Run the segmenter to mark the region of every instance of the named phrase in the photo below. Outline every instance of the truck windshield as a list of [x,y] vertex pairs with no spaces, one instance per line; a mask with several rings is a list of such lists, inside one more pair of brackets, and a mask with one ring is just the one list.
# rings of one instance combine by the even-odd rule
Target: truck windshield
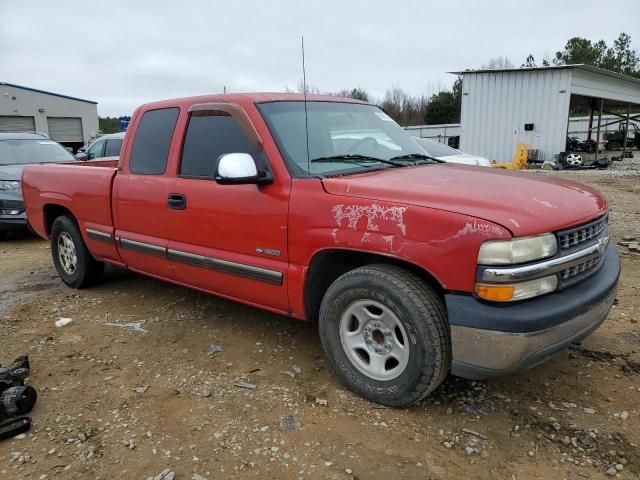
[[[420,156],[425,153],[399,125],[378,108],[370,105],[351,103],[313,101],[307,102],[309,154],[307,158],[307,144],[305,122],[305,107],[302,101],[281,101],[260,103],[258,107],[286,162],[292,175],[297,177],[320,176],[356,170],[365,170],[373,168],[393,168],[395,164],[374,159],[389,160],[400,157]],[[405,162],[407,166],[414,162]]]
[[46,139],[5,139],[0,141],[0,165],[16,165],[27,164],[68,162],[77,161],[76,157],[71,154],[59,144],[54,141]]

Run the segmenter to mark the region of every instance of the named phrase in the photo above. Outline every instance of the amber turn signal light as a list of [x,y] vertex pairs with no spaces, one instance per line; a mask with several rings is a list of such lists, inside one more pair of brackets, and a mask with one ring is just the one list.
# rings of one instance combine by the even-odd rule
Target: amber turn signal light
[[508,301],[512,300],[515,291],[515,287],[511,285],[493,285],[477,284],[475,290],[476,295],[481,298],[486,300],[493,301]]

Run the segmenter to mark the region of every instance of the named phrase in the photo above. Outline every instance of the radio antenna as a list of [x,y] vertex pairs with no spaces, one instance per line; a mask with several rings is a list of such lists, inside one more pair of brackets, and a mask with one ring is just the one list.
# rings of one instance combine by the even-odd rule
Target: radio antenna
[[310,166],[309,138],[308,118],[307,99],[307,89],[306,76],[305,59],[304,36],[301,36],[302,62],[303,84],[303,94],[304,102],[305,122],[306,144],[307,166],[307,170],[309,178],[311,177]]

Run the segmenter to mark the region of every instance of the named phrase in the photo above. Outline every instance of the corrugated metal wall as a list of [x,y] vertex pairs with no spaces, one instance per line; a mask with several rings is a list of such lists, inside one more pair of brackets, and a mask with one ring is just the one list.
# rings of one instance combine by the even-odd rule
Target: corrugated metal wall
[[[460,149],[467,153],[479,155],[500,162],[510,162],[516,151],[516,144],[520,142],[531,144],[531,148],[539,150],[540,159],[546,160],[564,149],[566,141],[572,70],[568,69],[538,71],[514,72],[464,73],[463,78],[463,91],[461,115],[461,138]],[[534,123],[534,131],[525,131],[526,123]]]

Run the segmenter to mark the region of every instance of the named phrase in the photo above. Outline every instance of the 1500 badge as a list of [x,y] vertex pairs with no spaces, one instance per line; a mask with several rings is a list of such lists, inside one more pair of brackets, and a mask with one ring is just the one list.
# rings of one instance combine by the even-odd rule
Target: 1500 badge
[[278,256],[282,255],[280,250],[257,247],[256,250],[257,253],[273,256]]

